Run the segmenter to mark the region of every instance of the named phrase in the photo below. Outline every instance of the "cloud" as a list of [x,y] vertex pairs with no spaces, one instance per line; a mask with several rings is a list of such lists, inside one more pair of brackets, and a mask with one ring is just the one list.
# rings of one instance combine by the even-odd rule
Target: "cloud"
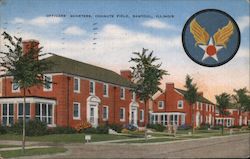
[[249,22],[250,17],[248,16],[243,16],[239,18],[238,17],[237,22],[241,31],[243,32],[245,29],[249,28],[250,20]]
[[19,23],[31,25],[41,27],[49,26],[50,25],[54,25],[58,24],[62,22],[62,18],[58,17],[40,17],[42,16],[31,19],[30,20],[17,17],[12,21],[13,24],[17,24]]
[[167,23],[165,23],[161,21],[153,19],[152,20],[144,21],[142,24],[143,26],[156,29],[169,29],[174,30],[176,29],[175,26],[171,25]]
[[71,26],[67,28],[62,32],[68,35],[75,35],[79,36],[85,34],[86,32],[86,31],[82,29],[77,26]]

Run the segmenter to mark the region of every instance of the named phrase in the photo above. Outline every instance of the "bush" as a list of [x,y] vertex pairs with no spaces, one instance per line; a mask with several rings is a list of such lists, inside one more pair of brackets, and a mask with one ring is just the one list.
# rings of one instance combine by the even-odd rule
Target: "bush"
[[239,129],[243,127],[241,126],[237,125],[239,126],[234,125],[229,127],[230,128],[239,128]]
[[211,129],[216,130],[220,130],[221,129],[221,125],[213,125],[215,126],[211,127]]
[[76,129],[75,129],[71,127],[66,127],[59,126],[52,128],[48,128],[48,134],[72,134],[77,132]]
[[160,124],[149,124],[148,123],[147,128],[155,129],[156,131],[163,132],[164,131],[166,127]]
[[206,129],[210,128],[210,124],[208,124],[202,123],[198,129],[201,130],[208,130]]
[[86,128],[87,129],[92,128],[92,125],[88,122],[84,122],[80,124],[75,127],[76,131],[79,132],[84,132]]
[[88,134],[96,134],[96,128],[90,127],[92,128],[83,129],[81,132]]
[[182,125],[178,127],[178,130],[188,130],[192,129],[192,126],[188,125]]
[[109,127],[106,125],[101,125],[96,128],[96,133],[99,134],[108,134],[109,130]]
[[6,134],[7,132],[7,128],[1,125],[0,126],[0,134]]
[[125,127],[130,131],[134,131],[137,130],[137,127],[133,126],[135,125],[130,124]]
[[123,128],[124,127],[120,124],[111,124],[110,123],[109,128],[114,130],[119,133],[121,133],[121,132]]

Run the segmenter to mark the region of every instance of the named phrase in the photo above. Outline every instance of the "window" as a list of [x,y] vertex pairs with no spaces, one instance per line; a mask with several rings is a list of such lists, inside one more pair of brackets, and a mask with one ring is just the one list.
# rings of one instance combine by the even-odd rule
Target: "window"
[[140,110],[140,121],[143,122],[144,120],[144,110]]
[[164,107],[164,101],[158,101],[158,109],[163,109]]
[[94,81],[90,81],[90,94],[93,95],[95,94],[95,82]]
[[108,109],[109,111],[108,106],[104,106],[103,109],[103,120],[108,120]]
[[179,109],[183,109],[184,103],[183,105],[183,100],[179,100],[177,104],[177,108]]
[[20,92],[20,88],[18,83],[14,82],[12,84],[12,92]]
[[76,120],[80,119],[80,103],[74,102],[73,105],[73,119],[78,119]]
[[108,84],[103,84],[103,96],[108,97],[109,87],[108,89]]
[[6,126],[10,126],[13,125],[14,121],[14,104],[12,103],[8,103],[10,104],[2,104],[2,125]]
[[44,75],[44,83],[45,81],[44,87],[44,91],[52,91],[52,75]]
[[120,97],[121,99],[125,99],[125,88],[120,88]]
[[[18,106],[18,120],[21,121],[23,120],[23,103],[19,103]],[[30,103],[26,103],[25,108],[26,121],[28,121],[30,118]]]
[[54,117],[53,113],[54,109],[53,111],[53,105],[48,103],[36,103],[35,106],[35,117],[38,121],[39,120],[43,122],[45,122],[49,125],[53,125],[54,124],[53,119],[53,115]]
[[125,108],[120,108],[120,121],[125,121]]
[[79,93],[80,91],[80,78],[74,78],[74,92]]

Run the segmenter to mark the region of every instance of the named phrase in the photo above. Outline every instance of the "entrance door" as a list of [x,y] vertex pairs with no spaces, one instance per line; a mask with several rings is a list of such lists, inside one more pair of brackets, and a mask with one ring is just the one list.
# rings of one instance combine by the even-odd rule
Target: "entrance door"
[[196,127],[199,127],[200,125],[200,114],[201,113],[197,112],[196,117]]
[[89,121],[93,127],[97,127],[98,125],[98,111],[97,107],[98,109],[97,105],[90,105],[89,110],[90,108],[89,113],[90,111]]
[[130,124],[135,125],[133,126],[137,126],[137,108],[131,108],[131,111],[130,116],[131,114],[130,120]]

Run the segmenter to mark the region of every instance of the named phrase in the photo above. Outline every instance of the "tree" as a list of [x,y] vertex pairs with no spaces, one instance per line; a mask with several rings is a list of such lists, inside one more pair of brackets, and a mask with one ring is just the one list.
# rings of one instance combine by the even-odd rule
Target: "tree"
[[192,133],[194,133],[195,129],[194,128],[194,110],[193,106],[196,102],[198,98],[198,94],[197,91],[198,89],[195,83],[193,83],[193,79],[189,76],[191,75],[187,75],[186,78],[185,86],[184,86],[186,89],[186,93],[185,91],[184,96],[185,100],[187,100],[190,106],[191,116],[192,129]]
[[232,96],[234,103],[233,101],[233,105],[239,110],[240,116],[242,111],[243,112],[250,111],[250,97],[249,92],[246,87],[245,88],[237,89],[239,90],[235,89],[234,90],[235,94],[233,95]]
[[[140,100],[144,101],[145,109],[146,112],[146,104],[149,99],[152,99],[152,97],[157,91],[161,91],[162,93],[162,89],[158,86],[162,83],[159,82],[163,79],[163,76],[168,74],[166,70],[160,69],[162,63],[158,64],[154,64],[160,59],[158,58],[153,56],[153,51],[151,51],[148,55],[147,53],[148,49],[146,49],[142,48],[142,53],[138,52],[136,52],[132,53],[137,57],[132,57],[130,61],[128,62],[134,62],[135,66],[130,67],[132,70],[132,80],[134,84],[133,87],[132,91],[136,93],[138,97],[139,95]],[[147,140],[147,134],[145,130],[145,137]]]
[[230,95],[224,92],[224,93],[214,96],[216,97],[217,107],[219,111],[219,113],[222,117],[223,118],[222,123],[222,129],[221,129],[222,131],[221,132],[223,136],[224,132],[224,116],[228,115],[228,112],[225,110],[229,107],[231,98],[230,99]]
[[26,98],[26,94],[31,92],[29,88],[36,85],[41,85],[48,84],[48,81],[45,81],[43,77],[44,76],[43,72],[47,70],[51,65],[51,63],[49,63],[44,60],[36,60],[40,57],[46,55],[44,54],[39,54],[41,51],[42,47],[38,48],[39,49],[34,49],[34,45],[33,43],[31,47],[26,54],[23,54],[22,43],[22,38],[18,38],[14,36],[14,38],[4,31],[2,35],[5,38],[3,39],[8,41],[8,44],[5,45],[7,49],[7,51],[0,51],[0,55],[2,55],[0,58],[0,66],[2,67],[6,74],[4,75],[9,76],[13,76],[13,81],[11,82],[18,84],[19,88],[22,90],[23,94],[23,108],[24,106],[23,113],[23,130],[22,149],[24,153],[25,151],[25,136],[26,116],[25,112]]

